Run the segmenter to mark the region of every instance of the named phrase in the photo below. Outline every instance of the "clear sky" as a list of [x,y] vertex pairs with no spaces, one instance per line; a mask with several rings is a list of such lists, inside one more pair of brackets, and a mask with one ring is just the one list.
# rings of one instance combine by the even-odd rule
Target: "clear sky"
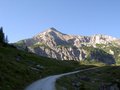
[[67,34],[82,35],[104,34],[105,34],[120,38],[120,0],[0,0],[0,26],[3,26],[5,34],[7,34],[10,42],[15,42],[22,39],[29,38],[37,34],[50,27],[54,27],[55,28],[59,31]]

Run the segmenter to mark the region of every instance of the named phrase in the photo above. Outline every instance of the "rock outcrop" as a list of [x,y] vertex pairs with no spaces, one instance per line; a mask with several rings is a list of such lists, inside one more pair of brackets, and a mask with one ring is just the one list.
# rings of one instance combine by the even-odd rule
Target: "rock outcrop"
[[[110,46],[116,47],[120,45],[120,40],[116,38],[110,36],[104,35],[100,35],[86,36],[74,35],[70,35],[64,34],[58,31],[54,28],[50,28],[40,33],[39,34],[34,36],[33,38],[22,40],[16,43],[17,47],[19,48],[23,47],[22,48],[28,47],[29,51],[37,54],[41,56],[47,56],[45,57],[55,58],[61,60],[74,60],[79,61],[83,60],[88,59],[88,57],[93,60],[93,56],[90,58],[91,49],[97,48],[102,49],[107,53],[113,55],[115,52],[111,50]],[[115,63],[115,61],[110,61],[107,59],[109,61],[105,61],[106,64],[108,62]],[[114,55],[113,58],[115,58]],[[105,60],[100,60],[103,61]]]

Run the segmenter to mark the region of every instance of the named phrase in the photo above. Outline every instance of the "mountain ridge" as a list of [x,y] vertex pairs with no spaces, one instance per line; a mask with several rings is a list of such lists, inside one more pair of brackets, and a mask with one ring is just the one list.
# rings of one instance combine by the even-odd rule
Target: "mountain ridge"
[[[106,55],[109,54],[113,56],[115,59],[114,55],[113,55],[110,53],[115,51],[111,50],[111,46],[116,48],[120,46],[120,39],[118,39],[114,37],[106,35],[97,34],[97,35],[88,36],[72,35],[64,34],[60,32],[56,29],[52,27],[45,30],[45,31],[40,33],[36,35],[32,38],[20,41],[16,43],[18,47],[19,46],[25,48],[27,46],[30,52],[36,53],[37,54],[41,56],[44,56],[61,60],[74,60],[79,61],[84,60],[88,58],[93,59],[93,56],[90,56],[92,51],[90,50],[91,48],[94,49],[96,48],[101,49],[107,53]],[[97,60],[100,61],[105,61],[103,60]],[[111,62],[111,64],[113,60],[114,63],[113,58]],[[87,48],[88,50],[85,49]]]

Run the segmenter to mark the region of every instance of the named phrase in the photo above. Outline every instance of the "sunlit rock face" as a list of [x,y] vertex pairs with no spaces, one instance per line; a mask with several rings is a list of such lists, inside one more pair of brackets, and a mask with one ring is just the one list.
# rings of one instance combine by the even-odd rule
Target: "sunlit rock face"
[[[98,35],[88,36],[72,35],[70,35],[64,34],[58,31],[54,28],[52,27],[42,32],[37,35],[36,34],[33,38],[22,40],[18,42],[17,41],[17,45],[25,48],[27,46],[30,52],[31,52],[35,53],[41,56],[44,56],[61,60],[74,60],[79,61],[87,59],[90,53],[90,48],[98,48],[99,45],[99,48],[103,49],[112,45],[113,46],[119,46],[120,42],[120,40],[116,38],[110,36],[97,34]],[[110,49],[105,52],[112,54],[112,55],[116,53]]]

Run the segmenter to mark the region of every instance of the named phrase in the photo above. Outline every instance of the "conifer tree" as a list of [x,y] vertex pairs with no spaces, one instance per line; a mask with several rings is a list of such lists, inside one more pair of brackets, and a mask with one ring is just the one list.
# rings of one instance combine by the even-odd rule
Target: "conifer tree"
[[8,43],[9,42],[7,34],[5,38],[5,43]]
[[0,29],[0,43],[4,43],[5,41],[3,30],[2,26]]

